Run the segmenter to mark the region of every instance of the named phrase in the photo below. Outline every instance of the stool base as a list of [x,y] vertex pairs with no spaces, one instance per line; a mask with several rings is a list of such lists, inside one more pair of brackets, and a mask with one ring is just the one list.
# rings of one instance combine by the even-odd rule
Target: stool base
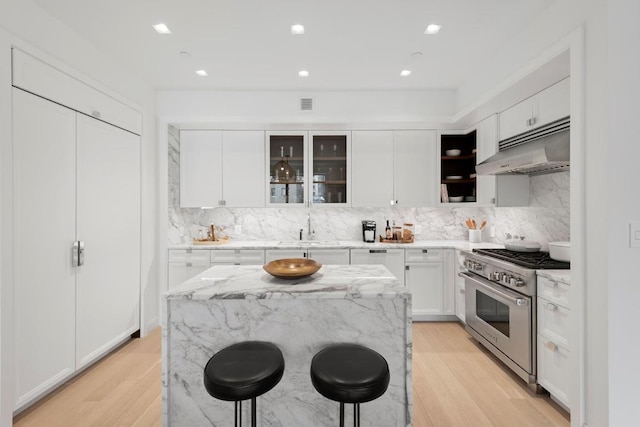
[[[358,403],[354,403],[353,422],[353,426],[356,427],[360,427],[360,404]],[[342,401],[340,404],[340,427],[344,427],[344,405],[345,405]]]
[[[242,401],[234,401],[235,408],[234,413],[234,427],[242,427],[242,416],[241,405]],[[256,427],[257,423],[256,404],[256,399],[255,397],[251,399],[251,427]]]

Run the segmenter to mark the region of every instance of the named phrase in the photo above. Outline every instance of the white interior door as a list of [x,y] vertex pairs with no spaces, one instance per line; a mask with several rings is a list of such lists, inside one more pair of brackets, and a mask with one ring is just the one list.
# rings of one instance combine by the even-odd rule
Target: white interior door
[[113,345],[139,329],[140,271],[140,141],[138,136],[87,116],[78,114],[77,185],[77,239],[85,243],[84,265],[77,268],[77,333],[76,357],[78,370],[103,354]]
[[20,407],[74,372],[75,308],[75,273],[72,264],[72,247],[75,237],[76,112],[18,89],[13,89],[14,213],[14,336],[16,408]]

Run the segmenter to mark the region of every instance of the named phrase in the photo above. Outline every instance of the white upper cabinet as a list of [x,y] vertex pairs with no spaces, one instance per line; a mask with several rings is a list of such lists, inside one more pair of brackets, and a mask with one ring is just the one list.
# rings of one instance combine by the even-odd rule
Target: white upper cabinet
[[264,135],[264,131],[180,130],[180,207],[264,207],[264,202]]
[[136,134],[142,135],[142,114],[129,106],[84,83],[77,78],[58,69],[27,53],[12,47],[12,85],[78,111]]
[[222,131],[207,131],[185,130],[180,132],[180,207],[218,207],[222,200]]
[[427,130],[405,131],[352,131],[352,153],[353,157],[352,178],[352,205],[356,207],[383,207],[397,205],[407,207],[434,206],[437,199],[436,171],[437,167],[436,132]]
[[500,126],[499,139],[503,140],[528,131],[545,125],[570,115],[570,78],[565,79],[500,113]]
[[536,117],[540,121],[532,126],[535,127],[545,125],[566,117],[570,116],[570,79],[566,78],[541,92],[537,95],[537,106]]
[[435,131],[415,130],[411,131],[394,131],[394,187],[395,203],[404,207],[417,207],[434,206],[438,198],[437,177],[437,139]]
[[393,169],[394,149],[393,145],[394,137],[393,131],[352,131],[352,154],[353,158],[352,183],[352,207],[385,207],[393,204],[394,198]]
[[[529,175],[515,175],[493,176],[481,175],[477,177],[477,200],[478,204],[505,207],[529,206]],[[471,128],[476,130],[477,163],[480,163],[499,151],[498,150],[498,114],[493,114]]]
[[222,172],[222,198],[225,207],[265,207],[264,185],[265,177],[264,131],[222,131]]
[[309,180],[310,176],[308,162],[308,149],[307,145],[308,131],[272,131],[266,133],[266,173],[269,177],[267,184],[267,206],[306,206],[309,201]]
[[351,204],[351,189],[349,185],[351,173],[351,159],[350,155],[351,149],[351,132],[317,131],[308,133],[310,146],[309,150],[312,174],[311,203],[315,205],[328,205],[347,206]]

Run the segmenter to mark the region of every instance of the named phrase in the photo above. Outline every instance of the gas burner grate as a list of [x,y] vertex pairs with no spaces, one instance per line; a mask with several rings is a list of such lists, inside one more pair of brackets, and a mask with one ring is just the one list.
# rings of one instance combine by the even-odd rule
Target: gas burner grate
[[550,258],[549,253],[545,252],[517,252],[504,249],[474,249],[473,251],[479,254],[507,261],[520,266],[533,269],[570,269],[570,263],[567,262],[557,261]]

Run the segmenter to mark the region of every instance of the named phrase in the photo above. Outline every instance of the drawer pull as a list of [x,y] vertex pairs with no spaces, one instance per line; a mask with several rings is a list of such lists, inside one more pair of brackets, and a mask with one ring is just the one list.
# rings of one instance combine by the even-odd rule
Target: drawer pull
[[192,267],[192,263],[188,262],[187,264],[186,262],[186,267]]
[[428,249],[422,249],[422,253],[428,253]]
[[548,302],[547,301],[546,308],[551,311],[556,311],[558,308],[558,306],[552,303]]
[[385,249],[371,249],[370,248],[369,253],[387,253],[387,250]]
[[186,250],[186,254],[187,253],[189,254],[193,252],[193,249],[189,248],[187,248]]
[[547,348],[548,349],[552,351],[556,351],[558,348],[558,347],[555,343],[548,341],[545,345]]

